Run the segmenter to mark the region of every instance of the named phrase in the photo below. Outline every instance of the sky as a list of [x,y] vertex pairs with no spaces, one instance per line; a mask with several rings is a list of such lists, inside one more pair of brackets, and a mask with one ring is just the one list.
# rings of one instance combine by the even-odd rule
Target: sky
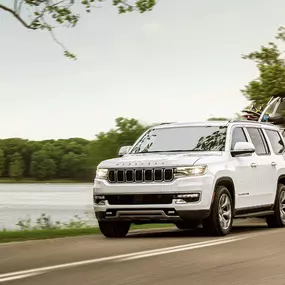
[[[117,117],[135,118],[146,124],[165,122],[186,122],[206,120],[209,116],[231,117],[245,107],[248,103],[240,91],[250,80],[255,79],[258,75],[255,65],[249,61],[243,60],[240,56],[255,50],[273,39],[279,26],[285,25],[285,0],[241,0],[237,1],[221,0],[160,0],[153,11],[141,14],[135,12],[120,16],[109,0],[89,14],[83,13],[77,28],[57,30],[57,36],[78,58],[75,62],[63,56],[61,48],[53,41],[47,32],[27,30],[9,14],[0,10],[0,138],[19,137],[34,140],[80,137],[93,140],[96,134],[113,128]],[[11,0],[0,0],[2,4]]]

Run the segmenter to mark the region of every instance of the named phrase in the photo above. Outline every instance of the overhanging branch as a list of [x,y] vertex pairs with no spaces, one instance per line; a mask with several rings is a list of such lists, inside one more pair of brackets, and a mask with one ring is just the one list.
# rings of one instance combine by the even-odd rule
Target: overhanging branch
[[0,5],[0,9],[10,13],[11,14],[23,25],[27,28],[30,29],[34,30],[37,28],[32,27],[28,24],[13,10],[1,4]]

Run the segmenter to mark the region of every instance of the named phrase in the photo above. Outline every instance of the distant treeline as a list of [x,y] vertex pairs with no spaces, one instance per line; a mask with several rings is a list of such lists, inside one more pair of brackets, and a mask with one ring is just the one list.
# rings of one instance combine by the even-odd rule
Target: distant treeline
[[18,179],[28,178],[38,180],[63,179],[69,179],[81,181],[92,181],[98,163],[105,159],[116,157],[120,147],[124,145],[131,145],[147,128],[134,119],[116,118],[116,127],[105,133],[99,133],[95,139],[91,141],[80,138],[75,138],[55,140],[31,141],[19,138],[13,138],[0,140],[0,177]]

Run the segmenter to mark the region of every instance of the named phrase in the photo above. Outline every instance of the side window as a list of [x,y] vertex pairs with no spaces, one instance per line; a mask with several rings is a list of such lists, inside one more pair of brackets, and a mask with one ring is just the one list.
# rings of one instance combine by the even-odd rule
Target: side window
[[243,130],[241,127],[238,127],[233,130],[231,145],[231,149],[233,150],[235,146],[236,143],[239,142],[247,142],[247,139]]
[[269,154],[269,149],[264,136],[260,129],[249,127],[248,126],[247,130],[254,145],[256,150],[256,154],[259,155],[265,155]]
[[268,135],[270,143],[271,143],[273,150],[275,153],[276,154],[282,154],[285,148],[283,140],[282,140],[280,135],[279,132],[272,130],[265,130],[267,135]]

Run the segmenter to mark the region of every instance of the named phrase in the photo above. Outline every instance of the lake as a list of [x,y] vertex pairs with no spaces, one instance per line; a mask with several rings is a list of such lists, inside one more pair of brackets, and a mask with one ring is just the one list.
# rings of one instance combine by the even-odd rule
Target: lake
[[31,218],[32,222],[35,223],[37,218],[43,213],[49,215],[53,221],[57,221],[66,222],[73,218],[77,215],[91,225],[97,225],[92,206],[92,183],[88,184],[40,184],[0,184],[0,228],[13,229],[17,229],[16,223],[21,219]]

